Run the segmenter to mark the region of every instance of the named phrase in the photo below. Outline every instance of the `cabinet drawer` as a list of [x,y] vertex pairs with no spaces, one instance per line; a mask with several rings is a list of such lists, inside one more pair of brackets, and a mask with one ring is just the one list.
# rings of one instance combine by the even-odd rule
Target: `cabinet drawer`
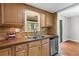
[[16,52],[24,50],[26,50],[26,44],[19,44],[21,45],[17,45],[16,48]]
[[18,52],[17,51],[16,56],[25,56],[25,53],[22,53]]
[[35,42],[30,42],[29,45],[29,47],[37,46],[41,45],[41,41],[33,41]]
[[22,51],[16,52],[16,56],[26,56],[27,54],[28,53],[24,50]]
[[43,41],[42,39],[42,44],[48,43],[49,41],[49,39],[44,39]]

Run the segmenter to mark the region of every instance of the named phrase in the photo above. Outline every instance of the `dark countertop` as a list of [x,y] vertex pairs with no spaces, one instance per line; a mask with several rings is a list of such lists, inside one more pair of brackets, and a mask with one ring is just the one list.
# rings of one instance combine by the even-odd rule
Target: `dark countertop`
[[25,39],[21,38],[10,40],[8,40],[0,41],[0,49],[3,48],[11,46],[20,44],[24,43],[33,42],[34,41],[41,40],[49,38],[52,38],[58,35],[48,35],[44,37],[39,39],[31,39],[23,38]]

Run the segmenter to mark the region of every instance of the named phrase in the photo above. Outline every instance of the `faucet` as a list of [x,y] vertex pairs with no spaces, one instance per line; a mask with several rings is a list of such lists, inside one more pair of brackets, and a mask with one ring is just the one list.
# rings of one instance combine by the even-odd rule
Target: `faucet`
[[38,24],[34,24],[34,28],[33,35],[35,37],[37,37],[37,32],[38,34],[37,28]]

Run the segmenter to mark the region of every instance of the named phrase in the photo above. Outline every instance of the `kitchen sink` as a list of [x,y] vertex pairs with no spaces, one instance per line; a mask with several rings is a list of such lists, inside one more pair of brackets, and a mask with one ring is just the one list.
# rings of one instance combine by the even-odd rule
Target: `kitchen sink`
[[46,37],[44,36],[28,36],[28,39],[40,39]]

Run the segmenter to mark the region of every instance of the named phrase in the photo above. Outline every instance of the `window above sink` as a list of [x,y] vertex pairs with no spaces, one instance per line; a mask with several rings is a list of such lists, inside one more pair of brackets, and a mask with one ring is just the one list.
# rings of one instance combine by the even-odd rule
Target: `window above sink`
[[29,32],[40,31],[40,14],[36,12],[28,10],[26,10],[25,13],[25,32]]

